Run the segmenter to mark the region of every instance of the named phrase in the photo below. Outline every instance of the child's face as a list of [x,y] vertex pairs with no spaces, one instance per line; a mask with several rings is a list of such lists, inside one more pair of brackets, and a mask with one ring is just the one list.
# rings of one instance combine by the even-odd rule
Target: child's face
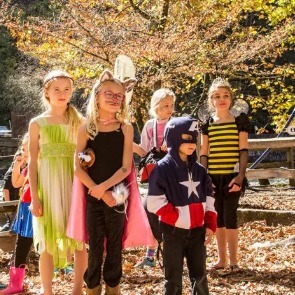
[[229,90],[226,88],[220,87],[222,88],[218,88],[213,94],[211,98],[212,105],[218,110],[229,110],[231,106],[232,102],[231,94]]
[[96,95],[97,99],[98,107],[99,110],[103,110],[111,113],[115,113],[119,111],[122,107],[124,103],[125,97],[125,93],[122,85],[116,83],[111,81],[109,81],[104,83],[103,84]]
[[159,103],[156,111],[158,119],[163,120],[165,120],[169,119],[172,115],[174,111],[174,98],[171,96],[167,96],[167,97],[160,101],[160,103]]
[[[182,143],[179,148],[179,152],[180,158],[184,160],[187,156],[191,155],[195,152],[197,145],[196,143]],[[182,134],[182,139],[185,140],[192,140],[192,135],[186,134]]]
[[67,104],[70,100],[72,93],[72,83],[70,79],[66,78],[56,78],[56,79],[52,81],[48,88],[45,91],[46,97],[48,97],[50,104],[53,105],[60,107],[67,106]]
[[26,164],[28,161],[28,155],[29,157],[28,150],[28,144],[26,143],[27,144],[22,144],[20,151],[20,153],[17,157],[16,155],[16,161],[20,162],[24,161]]

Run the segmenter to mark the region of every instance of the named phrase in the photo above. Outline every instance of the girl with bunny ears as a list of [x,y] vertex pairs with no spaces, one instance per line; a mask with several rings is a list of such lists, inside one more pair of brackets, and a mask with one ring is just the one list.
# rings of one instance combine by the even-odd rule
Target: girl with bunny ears
[[[86,221],[89,238],[89,251],[88,268],[85,273],[84,278],[87,285],[86,294],[101,294],[101,272],[106,285],[106,294],[121,294],[119,285],[122,274],[122,239],[125,222],[125,204],[118,204],[112,192],[113,188],[121,183],[125,184],[127,176],[131,173],[133,154],[133,126],[129,124],[125,99],[125,92],[131,90],[136,83],[136,79],[129,79],[124,82],[114,77],[111,72],[105,70],[93,87],[87,108],[86,123],[79,128],[75,162],[75,174],[88,190],[86,197],[87,206],[86,213]],[[80,165],[78,154],[82,152],[87,148],[93,149],[95,156],[95,160],[92,166],[86,170]],[[106,254],[103,266],[104,242],[106,238]]]

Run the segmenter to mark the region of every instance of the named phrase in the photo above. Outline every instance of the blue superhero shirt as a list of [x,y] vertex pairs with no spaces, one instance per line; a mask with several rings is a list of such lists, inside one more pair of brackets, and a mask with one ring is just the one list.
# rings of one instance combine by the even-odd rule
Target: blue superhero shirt
[[[168,152],[166,156],[159,162],[153,170],[149,179],[149,187],[147,203],[147,207],[149,211],[159,216],[160,221],[175,227],[186,229],[190,229],[203,226],[204,225],[214,231],[216,230],[216,212],[214,206],[214,200],[211,180],[203,166],[197,163],[195,153],[188,157],[188,163],[182,161],[179,155],[179,148],[182,143],[197,143],[197,122],[193,118],[187,117],[181,117],[170,120],[167,124],[165,130],[165,140],[167,144]],[[188,134],[192,136],[192,140],[186,140],[182,139],[182,134]]]

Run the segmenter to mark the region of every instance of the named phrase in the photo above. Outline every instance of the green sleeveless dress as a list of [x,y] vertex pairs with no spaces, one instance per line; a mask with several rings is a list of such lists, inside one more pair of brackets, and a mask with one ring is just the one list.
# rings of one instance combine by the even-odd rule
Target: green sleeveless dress
[[67,237],[66,230],[70,209],[74,164],[75,140],[70,138],[69,125],[55,124],[49,124],[46,117],[39,116],[35,120],[40,127],[39,136],[38,179],[38,195],[43,207],[43,217],[33,217],[33,225],[34,245],[39,254],[42,254],[45,250],[53,256],[54,266],[60,268],[66,267],[67,262],[67,255],[77,249],[81,251],[83,244]]

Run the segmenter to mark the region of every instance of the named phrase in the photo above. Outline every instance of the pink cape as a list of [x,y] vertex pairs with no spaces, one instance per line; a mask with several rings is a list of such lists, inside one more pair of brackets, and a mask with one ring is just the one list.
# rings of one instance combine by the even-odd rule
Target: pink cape
[[[144,209],[142,203],[136,178],[135,168],[132,164],[132,170],[127,179],[129,191],[128,204],[126,215],[126,219],[123,237],[123,247],[124,249],[132,247],[143,246],[150,246],[155,245],[155,243],[145,210]],[[88,244],[88,235],[86,223],[86,200],[85,196],[86,192],[85,186],[79,181],[77,177],[74,177],[70,212],[67,229],[67,236],[75,240],[81,241]]]

